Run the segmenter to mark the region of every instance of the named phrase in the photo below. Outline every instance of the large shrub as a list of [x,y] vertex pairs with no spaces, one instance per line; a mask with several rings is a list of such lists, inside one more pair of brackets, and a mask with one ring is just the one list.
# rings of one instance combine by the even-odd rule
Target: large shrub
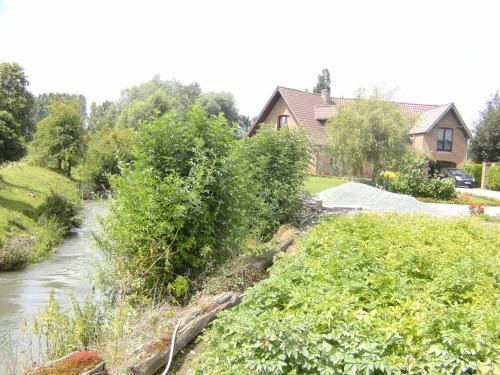
[[150,292],[165,293],[170,290],[179,298],[179,291],[186,292],[185,279],[176,278],[193,276],[209,262],[216,261],[237,250],[239,240],[245,237],[254,205],[254,188],[247,178],[248,170],[247,163],[235,153],[236,142],[233,129],[223,116],[209,118],[200,105],[195,105],[187,115],[181,116],[171,112],[141,125],[138,132],[136,148],[133,152],[134,164],[123,169],[122,174],[111,179],[116,196],[111,206],[109,215],[99,241],[112,263],[124,289],[142,294]]
[[72,201],[63,195],[52,191],[45,199],[38,209],[39,217],[39,221],[45,221],[49,219],[55,220],[64,230],[70,229],[72,227],[78,227],[81,223],[81,217],[77,214],[79,213],[80,205]]
[[251,163],[252,169],[251,181],[246,182],[256,187],[259,207],[253,214],[259,221],[261,229],[264,235],[268,235],[281,224],[292,221],[300,205],[302,191],[306,175],[306,169],[309,158],[307,139],[301,132],[284,130],[278,131],[264,127],[256,133],[256,135],[243,141],[241,145],[241,157]]
[[79,174],[87,189],[94,192],[110,189],[109,175],[118,175],[120,172],[120,162],[129,162],[131,158],[132,136],[132,131],[129,129],[119,130],[106,128],[96,132],[89,136],[84,161],[79,170]]
[[476,184],[480,184],[481,180],[482,170],[482,164],[470,163],[463,165],[463,168],[469,175],[473,177],[476,183]]
[[391,172],[382,172],[377,179],[377,184],[389,191],[410,195],[416,197],[429,197],[439,199],[449,199],[455,194],[455,185],[453,179],[439,179],[433,176],[427,176],[426,172],[429,160],[427,156],[416,153],[409,153],[400,163],[399,168],[397,173]]
[[491,166],[488,170],[488,188],[494,190],[500,190],[500,166]]
[[247,290],[245,298],[239,306],[220,315],[204,338],[206,345],[198,367],[198,374],[433,374],[498,373],[498,322],[500,318],[498,306],[498,224],[486,223],[476,219],[442,219],[427,217],[367,214],[332,219],[313,228],[301,242],[294,257],[280,257],[272,268],[270,278]]

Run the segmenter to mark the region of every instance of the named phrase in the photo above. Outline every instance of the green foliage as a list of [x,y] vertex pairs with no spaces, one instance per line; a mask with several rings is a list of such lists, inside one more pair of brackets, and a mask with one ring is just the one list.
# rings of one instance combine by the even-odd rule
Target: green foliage
[[115,126],[117,118],[119,114],[119,108],[114,102],[110,101],[105,101],[99,105],[93,102],[90,107],[89,124],[88,129],[92,132],[113,128]]
[[486,109],[481,113],[480,118],[475,127],[475,135],[470,144],[469,152],[471,159],[475,162],[496,162],[500,161],[500,98],[497,91],[486,103]]
[[161,117],[142,124],[138,131],[136,148],[133,153],[134,165],[123,168],[121,176],[111,178],[116,197],[111,206],[100,241],[101,246],[109,256],[119,276],[130,291],[145,294],[149,292],[168,293],[168,285],[177,275],[191,277],[208,263],[225,258],[229,253],[237,251],[239,241],[244,238],[248,230],[253,199],[253,186],[248,184],[246,163],[239,159],[235,152],[236,142],[233,129],[223,116],[213,117],[206,114],[200,105],[196,105],[185,117],[171,112]]
[[272,267],[270,278],[247,290],[243,302],[234,309],[221,313],[203,339],[207,343],[199,361],[197,374],[420,374],[499,373],[498,347],[499,296],[497,282],[500,266],[498,259],[499,224],[486,223],[476,218],[447,219],[419,216],[369,215],[333,218],[312,229],[303,239],[293,257],[281,256]]
[[384,99],[382,93],[376,91],[369,99],[361,99],[339,109],[339,114],[327,122],[327,127],[331,143],[330,151],[334,160],[351,167],[356,171],[367,165],[372,168],[375,176],[382,170],[394,168],[409,149],[408,140],[408,132],[412,123],[412,118],[402,114],[397,105]]
[[494,190],[500,190],[500,166],[490,166],[488,170],[488,188]]
[[178,300],[182,300],[188,295],[189,285],[189,279],[183,276],[177,276],[174,280],[173,282],[168,284],[168,287],[173,296]]
[[49,108],[51,103],[58,102],[72,102],[76,103],[80,112],[82,119],[87,119],[86,106],[86,100],[84,96],[80,94],[54,93],[45,93],[37,96],[34,101],[33,114],[33,120],[35,124],[39,123],[42,120],[49,114]]
[[183,114],[195,103],[201,92],[198,84],[194,83],[186,85],[176,81],[161,81],[158,75],[151,80],[138,86],[133,86],[122,91],[118,104],[120,113],[117,118],[116,123],[119,128],[132,128],[137,129],[141,121],[166,113],[170,110],[174,110],[178,113]]
[[75,203],[64,196],[55,192],[51,192],[51,194],[46,197],[44,202],[38,209],[40,217],[43,217],[42,221],[51,218],[52,218],[58,222],[61,227],[67,230],[73,227],[77,227],[81,225],[81,218],[78,214],[80,206]]
[[19,124],[22,136],[27,139],[31,139],[34,132],[34,123],[32,119],[32,111],[34,100],[33,96],[27,89],[29,83],[22,67],[15,62],[11,63],[0,63],[0,112],[5,111],[11,114],[17,124]]
[[314,93],[318,93],[319,95],[323,89],[327,89],[330,93],[330,88],[331,82],[330,73],[328,69],[323,69],[321,74],[319,75],[318,76],[318,80],[316,85],[313,90]]
[[45,311],[35,317],[32,329],[34,333],[42,337],[45,344],[44,352],[50,360],[58,359],[73,351],[89,347],[97,342],[101,334],[101,328],[103,323],[104,313],[88,297],[81,306],[73,296],[71,297],[72,307],[71,311],[66,311],[61,308],[54,295],[54,292],[50,292]]
[[300,207],[302,191],[306,177],[306,169],[309,159],[309,153],[307,139],[303,133],[296,131],[289,131],[285,129],[278,131],[263,126],[254,136],[241,142],[240,153],[242,160],[250,161],[252,169],[251,179],[245,183],[250,184],[257,189],[256,194],[258,207],[252,214],[259,222],[259,226],[265,236],[269,236],[279,225],[293,221],[295,214]]
[[448,178],[444,179],[440,179],[426,176],[425,172],[428,167],[429,158],[425,155],[417,153],[408,153],[399,164],[399,169],[398,173],[388,172],[381,173],[377,179],[377,184],[388,191],[410,195],[416,197],[429,197],[439,199],[450,199],[455,193],[455,184],[453,180]]
[[117,175],[120,173],[120,163],[128,162],[132,159],[131,151],[133,140],[133,132],[129,129],[116,130],[116,128],[104,128],[88,136],[86,153],[83,161],[78,170],[79,176],[84,184],[93,192],[110,189],[109,175]]
[[201,95],[199,100],[206,109],[208,114],[211,115],[218,116],[221,112],[227,120],[230,125],[238,123],[239,119],[238,113],[238,109],[236,108],[234,96],[228,92],[209,92],[201,94]]
[[463,168],[469,175],[473,177],[476,183],[476,184],[480,184],[482,172],[482,164],[478,164],[471,163],[463,165]]
[[8,112],[4,111],[0,111],[0,165],[5,162],[18,160],[25,154],[26,148],[24,143],[24,139],[21,134],[21,128],[15,121],[12,115]]
[[37,124],[37,131],[34,139],[30,147],[30,158],[36,165],[46,167],[52,168],[65,173],[67,176],[71,176],[72,168],[83,158],[85,147],[83,122],[77,102],[53,102],[49,107],[49,113],[42,121]]

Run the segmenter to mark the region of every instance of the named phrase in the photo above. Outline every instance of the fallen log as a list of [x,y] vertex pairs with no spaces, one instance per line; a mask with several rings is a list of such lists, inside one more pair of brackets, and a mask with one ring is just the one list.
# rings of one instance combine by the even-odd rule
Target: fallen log
[[[227,292],[219,295],[212,299],[204,308],[195,307],[182,317],[179,330],[174,345],[172,358],[202,332],[204,328],[216,318],[219,312],[233,307],[240,303],[241,299],[240,293],[232,292]],[[137,356],[131,360],[128,369],[131,373],[139,375],[152,375],[162,368],[166,366],[169,356],[171,345],[171,332],[161,338],[153,340],[147,343],[142,345],[133,352]],[[287,250],[295,241],[293,237],[285,240],[278,244],[273,250],[261,255],[247,258],[247,263],[257,266],[260,270],[264,271],[272,265],[274,257],[278,254]]]
[[[239,293],[228,292],[215,297],[208,305],[203,308],[197,308],[193,311],[182,318],[176,341],[174,344],[173,357],[190,342],[199,335],[206,326],[215,319],[219,312],[232,307],[240,303],[241,299]],[[128,369],[131,373],[141,375],[152,375],[166,365],[168,359],[171,343],[169,337],[165,337],[161,339],[156,339],[147,344],[142,347],[142,351],[136,359],[134,359]]]

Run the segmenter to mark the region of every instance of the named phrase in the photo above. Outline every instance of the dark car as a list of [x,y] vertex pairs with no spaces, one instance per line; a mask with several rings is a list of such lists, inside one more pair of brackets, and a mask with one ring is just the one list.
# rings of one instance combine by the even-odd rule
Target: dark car
[[452,178],[455,182],[455,187],[466,187],[471,188],[475,187],[475,182],[474,178],[469,175],[463,170],[455,168],[443,168],[440,173],[441,177],[446,178]]

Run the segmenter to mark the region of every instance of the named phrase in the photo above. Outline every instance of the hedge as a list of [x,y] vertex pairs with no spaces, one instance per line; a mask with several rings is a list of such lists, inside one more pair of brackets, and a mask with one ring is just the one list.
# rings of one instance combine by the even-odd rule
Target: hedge
[[466,172],[474,178],[477,185],[479,186],[481,181],[482,168],[482,164],[470,163],[469,164],[465,164],[463,168]]
[[500,190],[500,166],[493,166],[488,169],[488,188],[494,190]]

